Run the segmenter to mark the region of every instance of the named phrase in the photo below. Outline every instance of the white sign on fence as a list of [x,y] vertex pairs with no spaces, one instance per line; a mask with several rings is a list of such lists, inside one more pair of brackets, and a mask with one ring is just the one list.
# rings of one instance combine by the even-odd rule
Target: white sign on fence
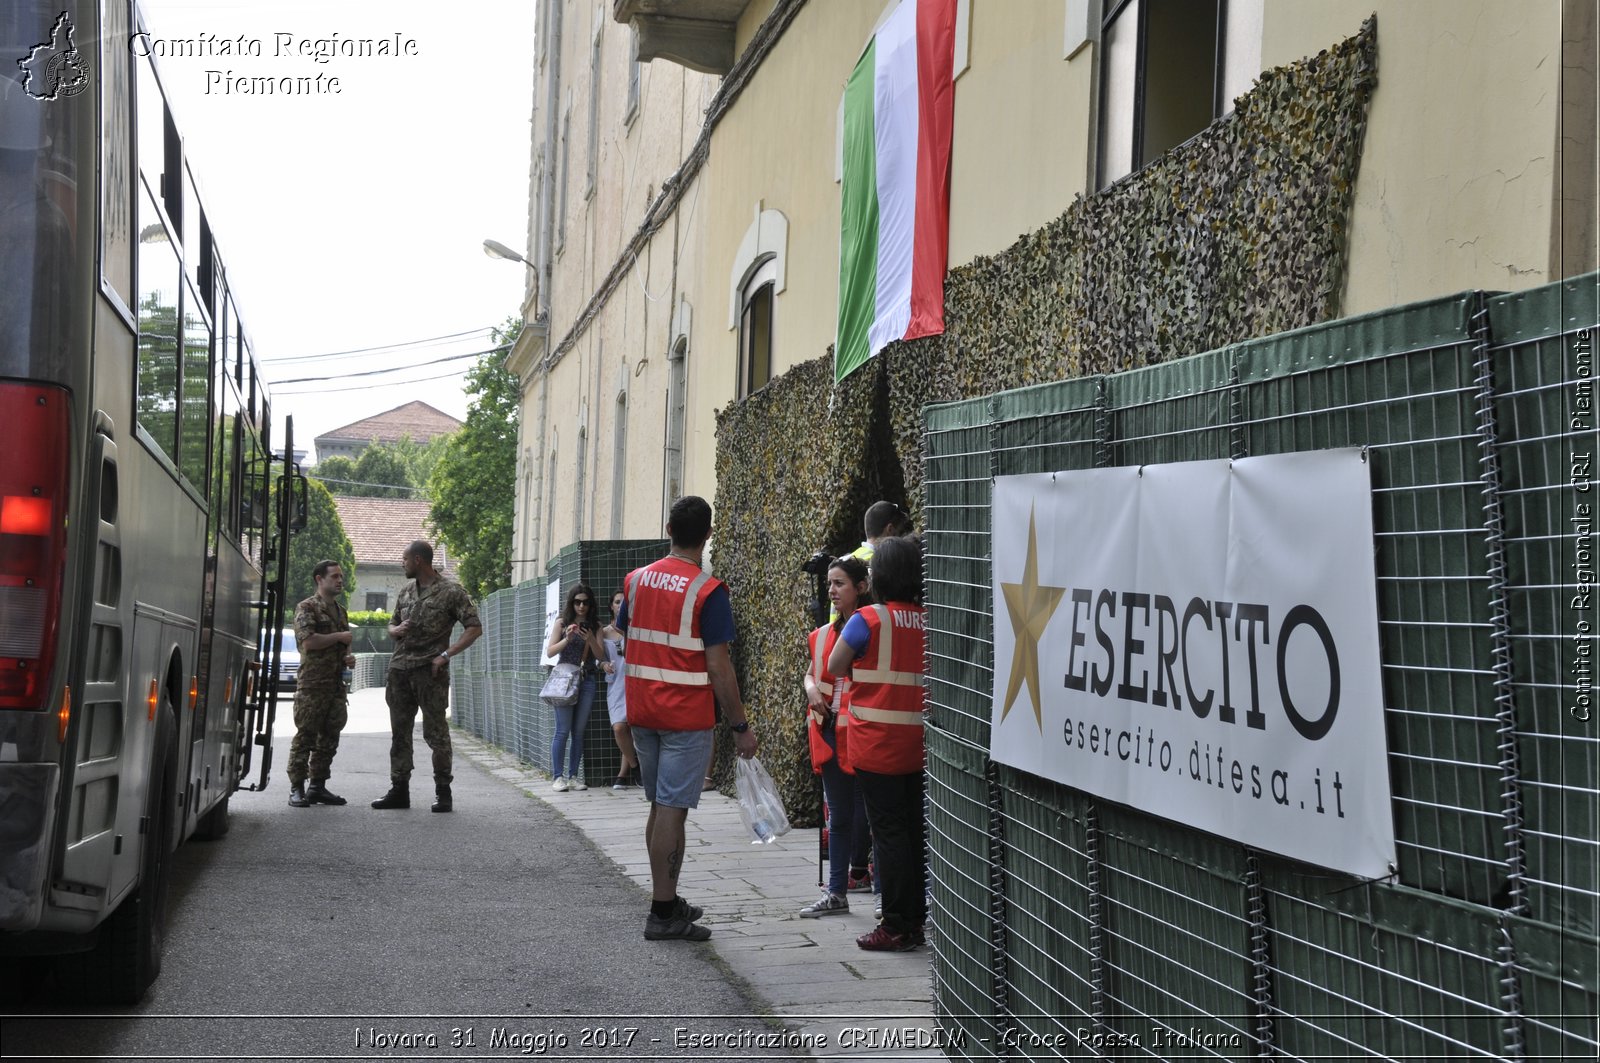
[[[539,644],[541,648],[547,644],[548,637],[557,617],[561,614],[562,608],[560,578],[551,578],[547,585],[546,592],[546,615],[544,628],[540,636],[541,640]],[[554,666],[559,658],[555,656],[544,656],[541,663],[548,668]]]
[[998,478],[992,499],[995,659],[991,754],[996,761],[1261,849],[1368,878],[1389,875],[1395,855],[1381,688],[1370,476],[1359,449]]

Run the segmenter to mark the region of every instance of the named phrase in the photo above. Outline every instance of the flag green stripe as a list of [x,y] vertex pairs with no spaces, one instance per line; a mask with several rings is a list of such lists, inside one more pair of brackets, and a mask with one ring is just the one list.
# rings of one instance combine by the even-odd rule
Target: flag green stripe
[[874,98],[875,44],[869,44],[846,84],[844,112],[844,154],[841,199],[841,239],[839,311],[835,358],[836,379],[842,379],[869,359],[868,331],[874,317],[876,304],[878,223]]

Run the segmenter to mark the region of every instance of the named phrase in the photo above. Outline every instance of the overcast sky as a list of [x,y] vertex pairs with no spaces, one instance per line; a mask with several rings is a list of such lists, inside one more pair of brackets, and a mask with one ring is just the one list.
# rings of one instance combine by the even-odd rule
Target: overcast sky
[[[274,444],[281,445],[284,414],[294,415],[296,449],[309,449],[315,435],[419,398],[460,419],[467,413],[462,374],[472,359],[360,379],[345,374],[431,360],[490,346],[486,328],[520,315],[525,266],[485,256],[481,241],[492,237],[522,252],[526,238],[534,5],[524,0],[141,0],[161,76],[246,327],[274,394]],[[393,58],[331,56],[325,63],[298,52],[301,40],[396,39],[415,42],[414,53]],[[230,90],[234,78],[337,77],[340,91],[301,95],[252,95]],[[285,360],[471,332],[455,340],[347,357]],[[216,36],[209,56],[160,54],[165,41],[182,39],[190,50],[204,33]],[[241,38],[259,43],[260,55],[220,55],[221,41]],[[341,377],[315,384],[276,383],[297,377]]]

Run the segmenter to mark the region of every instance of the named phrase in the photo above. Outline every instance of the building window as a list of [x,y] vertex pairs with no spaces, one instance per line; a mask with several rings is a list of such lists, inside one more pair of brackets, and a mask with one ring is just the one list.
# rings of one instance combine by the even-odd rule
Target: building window
[[669,357],[669,386],[667,402],[665,481],[665,497],[668,505],[684,494],[683,475],[686,420],[687,368],[688,338],[680,338],[673,348]]
[[628,410],[626,393],[618,394],[615,410],[614,441],[613,447],[610,539],[621,539],[625,498],[626,460],[628,421]]
[[1101,30],[1100,141],[1098,183],[1101,188],[1136,171],[1204,129],[1231,106],[1231,92],[1242,91],[1259,69],[1262,0],[1107,0]]
[[387,592],[367,592],[365,596],[366,610],[371,611],[386,610],[388,607],[388,596]]
[[596,186],[599,139],[598,114],[600,105],[601,77],[601,41],[605,15],[603,7],[597,7],[595,11],[590,56],[589,96],[586,175],[584,191],[584,199],[589,199],[593,194]]
[[640,101],[642,64],[638,61],[638,31],[630,26],[629,77],[623,120],[625,126],[631,126],[638,113]]
[[559,148],[560,156],[560,189],[556,241],[556,252],[560,253],[564,249],[568,206],[570,147],[570,105],[563,114]]
[[738,334],[738,385],[736,397],[742,399],[765,385],[771,378],[772,358],[773,305],[776,286],[776,261],[770,258],[762,262],[750,277],[743,289]]

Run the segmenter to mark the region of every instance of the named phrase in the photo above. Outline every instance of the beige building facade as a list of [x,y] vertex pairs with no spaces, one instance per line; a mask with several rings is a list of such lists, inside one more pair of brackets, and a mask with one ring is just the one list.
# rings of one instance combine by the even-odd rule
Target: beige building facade
[[[525,328],[508,362],[523,383],[513,578],[534,578],[559,548],[575,540],[658,536],[672,497],[716,494],[716,411],[793,366],[824,355],[834,340],[838,278],[842,95],[845,82],[887,7],[847,0],[541,0],[539,13]],[[1262,70],[1320,53],[1378,16],[1377,76],[1348,224],[1348,261],[1339,311],[1351,315],[1465,289],[1522,290],[1595,268],[1594,6],[1565,0],[1048,0],[957,0],[949,267],[1000,251],[1219,118]]]

